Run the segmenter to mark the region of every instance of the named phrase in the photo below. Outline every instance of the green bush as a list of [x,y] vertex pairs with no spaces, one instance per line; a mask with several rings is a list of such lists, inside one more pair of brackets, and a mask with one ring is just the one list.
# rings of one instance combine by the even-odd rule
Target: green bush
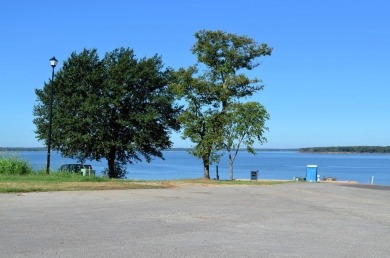
[[28,175],[34,173],[33,169],[29,163],[23,160],[22,160],[15,155],[11,156],[12,155],[4,155],[0,154],[0,175]]

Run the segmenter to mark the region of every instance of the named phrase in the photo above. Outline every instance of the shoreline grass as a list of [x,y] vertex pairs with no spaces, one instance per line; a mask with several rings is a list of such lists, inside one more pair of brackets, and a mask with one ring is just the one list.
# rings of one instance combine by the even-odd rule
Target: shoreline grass
[[237,180],[231,181],[225,181],[198,179],[174,180],[139,181],[120,179],[111,179],[100,177],[84,177],[80,175],[63,175],[61,176],[53,174],[49,175],[37,175],[26,175],[22,176],[16,175],[0,175],[0,193],[13,193],[36,192],[69,191],[109,190],[120,190],[143,189],[162,189],[182,187],[193,185],[210,186],[258,185],[271,185],[287,183],[290,181],[241,181]]
[[150,189],[165,188],[164,184],[150,184],[141,182],[126,180],[111,179],[100,177],[84,177],[80,175],[58,175],[54,174],[46,175],[41,175],[29,175],[25,176],[11,175],[0,175],[0,193],[25,192],[40,192],[63,191],[101,190],[113,190],[136,189]]

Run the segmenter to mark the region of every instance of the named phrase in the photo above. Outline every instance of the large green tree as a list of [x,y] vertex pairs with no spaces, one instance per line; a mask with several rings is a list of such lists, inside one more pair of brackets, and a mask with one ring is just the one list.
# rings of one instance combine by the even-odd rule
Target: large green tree
[[209,167],[214,161],[218,161],[220,152],[224,147],[224,130],[227,119],[225,114],[230,104],[239,102],[243,98],[251,96],[256,92],[262,90],[263,86],[260,79],[254,78],[248,78],[244,71],[252,70],[259,65],[258,57],[270,55],[273,50],[265,44],[259,44],[250,38],[220,31],[201,30],[195,34],[196,41],[191,52],[196,55],[198,62],[193,66],[186,69],[182,68],[176,72],[176,81],[172,83],[172,87],[181,99],[185,100],[187,104],[180,118],[183,128],[183,138],[189,138],[195,145],[192,151],[193,155],[203,160],[204,178],[210,178]]
[[[54,90],[52,144],[54,150],[60,151],[62,155],[80,160],[100,160],[104,157],[108,162],[108,177],[113,178],[119,178],[124,176],[125,172],[124,165],[145,159],[148,163],[154,157],[163,158],[162,150],[170,148],[172,144],[169,137],[170,131],[179,129],[177,118],[181,108],[174,104],[174,96],[167,86],[172,73],[171,69],[164,69],[161,58],[157,55],[151,58],[145,58],[137,59],[132,49],[119,48],[108,53],[100,60],[96,49],[89,50],[85,49],[80,53],[72,53],[57,73],[53,82]],[[48,114],[50,83],[45,83],[44,89],[36,89],[37,103],[34,107],[34,122],[37,128],[36,133],[39,140],[47,141],[48,129]]]

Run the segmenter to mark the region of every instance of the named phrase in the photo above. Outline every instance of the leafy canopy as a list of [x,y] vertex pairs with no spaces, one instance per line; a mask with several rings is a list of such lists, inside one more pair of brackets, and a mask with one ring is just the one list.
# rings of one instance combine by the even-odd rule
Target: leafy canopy
[[169,136],[170,131],[179,129],[177,118],[181,108],[174,104],[174,96],[167,86],[172,73],[171,69],[164,69],[161,58],[156,55],[151,58],[145,58],[137,59],[131,49],[120,48],[107,53],[101,61],[96,49],[89,50],[85,49],[79,54],[74,52],[64,63],[62,68],[57,72],[53,83],[45,83],[44,88],[35,90],[39,102],[34,108],[34,122],[37,128],[36,132],[38,140],[47,140],[49,93],[50,86],[54,85],[53,121],[52,144],[54,149],[59,151],[66,157],[76,158],[80,161],[107,159],[108,163],[108,176],[113,177],[123,177],[125,173],[124,164],[140,161],[144,158],[148,162],[155,156],[163,159],[162,150],[172,146]]
[[246,103],[234,103],[230,105],[225,114],[225,121],[223,135],[223,145],[229,156],[230,170],[230,179],[233,180],[233,165],[236,157],[241,147],[244,145],[249,153],[255,154],[254,146],[255,142],[262,143],[266,142],[267,140],[263,135],[268,128],[265,126],[265,122],[270,118],[264,106],[257,102],[248,102]]

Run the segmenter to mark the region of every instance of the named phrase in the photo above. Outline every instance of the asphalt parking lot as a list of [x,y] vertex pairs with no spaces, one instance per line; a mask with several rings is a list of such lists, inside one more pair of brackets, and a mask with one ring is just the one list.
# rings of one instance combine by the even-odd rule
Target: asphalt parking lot
[[56,192],[17,194],[0,194],[0,257],[390,257],[390,191],[386,189],[370,189],[329,184],[303,183],[291,183],[269,186],[188,186],[172,189],[107,191]]

